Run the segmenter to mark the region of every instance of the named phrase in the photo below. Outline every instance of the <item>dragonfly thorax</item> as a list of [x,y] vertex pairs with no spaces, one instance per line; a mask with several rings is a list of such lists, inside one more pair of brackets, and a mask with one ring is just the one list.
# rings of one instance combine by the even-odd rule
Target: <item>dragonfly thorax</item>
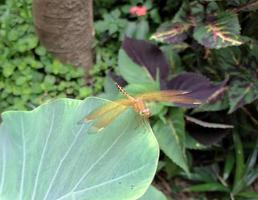
[[133,109],[142,116],[146,118],[149,118],[151,116],[150,109],[146,107],[145,102],[143,100],[139,99],[136,99],[134,100]]

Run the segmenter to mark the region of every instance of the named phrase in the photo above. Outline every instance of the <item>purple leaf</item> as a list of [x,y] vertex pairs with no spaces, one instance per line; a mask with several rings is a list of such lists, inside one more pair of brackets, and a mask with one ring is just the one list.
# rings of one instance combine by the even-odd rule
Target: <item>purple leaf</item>
[[123,79],[124,78],[118,75],[112,71],[109,71],[107,75],[115,82],[117,82],[120,86],[125,87],[123,86],[127,85],[127,82]]
[[219,142],[228,134],[229,134],[228,131],[222,130],[218,130],[214,131],[213,129],[201,128],[197,129],[194,130],[190,131],[189,130],[189,134],[196,140],[200,143],[204,145],[211,145],[215,144]]
[[127,37],[125,37],[122,46],[125,51],[130,58],[137,64],[147,69],[154,79],[156,79],[158,71],[159,73],[161,81],[162,80],[167,79],[167,77],[169,73],[169,65],[164,55],[160,49],[155,45],[149,42],[143,40],[139,40]]
[[209,122],[203,121],[199,119],[193,117],[187,116],[185,116],[186,120],[190,122],[194,123],[205,128],[223,129],[231,129],[235,127],[233,125],[218,123]]
[[216,101],[225,90],[225,86],[227,82],[227,80],[224,81],[216,85],[211,83],[207,78],[199,74],[195,73],[184,73],[177,76],[170,81],[168,82],[167,87],[168,89],[175,90],[183,90],[191,92],[187,94],[187,96],[201,101],[203,102],[207,102]]
[[228,130],[233,128],[233,126],[227,124],[213,123],[208,122],[197,119],[192,117],[186,116],[187,124],[186,128],[187,128],[189,134],[195,139],[202,144],[207,145],[212,145],[219,142],[221,140],[230,132]]

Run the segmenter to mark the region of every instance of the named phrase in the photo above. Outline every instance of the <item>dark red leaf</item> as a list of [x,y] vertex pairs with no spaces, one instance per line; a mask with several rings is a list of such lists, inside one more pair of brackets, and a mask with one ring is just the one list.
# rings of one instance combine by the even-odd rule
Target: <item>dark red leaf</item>
[[115,82],[119,84],[119,85],[123,87],[128,84],[127,83],[124,79],[122,79],[124,78],[118,75],[112,71],[109,71],[107,75]]
[[189,117],[186,117],[186,130],[187,128],[189,134],[195,139],[202,144],[207,145],[212,145],[217,143],[225,137],[230,131],[233,127],[229,125],[225,124],[215,123],[206,122],[199,120],[195,119],[193,120],[189,120]]
[[143,40],[139,40],[127,37],[125,37],[122,46],[125,51],[130,58],[137,64],[141,66],[146,68],[150,73],[154,79],[156,79],[157,73],[158,71],[159,73],[161,81],[162,79],[167,79],[167,78],[169,71],[169,65],[162,51],[155,45],[149,42]]
[[204,145],[211,145],[215,144],[219,142],[228,134],[229,134],[228,131],[224,130],[213,130],[205,128],[200,128],[195,130],[189,131],[189,134],[196,140],[200,143]]
[[216,101],[224,91],[226,87],[225,87],[227,80],[224,81],[216,85],[211,83],[207,78],[199,74],[195,73],[184,73],[177,76],[170,81],[168,82],[167,87],[168,89],[179,90],[185,90],[191,92],[186,96],[199,100],[203,102],[207,102]]

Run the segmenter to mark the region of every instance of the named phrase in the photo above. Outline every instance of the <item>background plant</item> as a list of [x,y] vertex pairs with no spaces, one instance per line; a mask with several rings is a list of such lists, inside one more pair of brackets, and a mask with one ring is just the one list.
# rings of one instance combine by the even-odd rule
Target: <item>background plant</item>
[[31,12],[31,1],[11,0],[0,6],[1,27],[0,36],[0,68],[0,83],[1,97],[0,109],[1,111],[9,109],[18,110],[30,109],[44,102],[49,99],[59,97],[71,97],[84,98],[92,93],[92,89],[85,87],[84,74],[83,70],[79,68],[75,68],[70,65],[64,65],[47,53],[45,49],[39,43],[33,27]]
[[[198,198],[210,199],[216,196],[221,199],[249,199],[256,198],[256,192],[253,188],[256,180],[256,170],[257,163],[255,153],[257,149],[255,141],[257,137],[255,130],[257,126],[257,71],[256,52],[257,46],[256,35],[250,27],[255,27],[255,20],[257,5],[256,1],[245,1],[241,2],[231,1],[191,1],[177,2],[165,1],[164,5],[155,3],[154,7],[158,8],[159,18],[164,24],[158,25],[147,16],[148,22],[152,28],[157,27],[157,31],[150,37],[161,43],[161,48],[169,63],[170,74],[167,80],[167,86],[180,85],[176,81],[178,73],[186,70],[204,74],[213,80],[220,81],[227,80],[227,88],[224,88],[224,96],[213,103],[207,104],[190,112],[186,112],[181,109],[173,109],[164,107],[158,108],[154,106],[154,116],[151,122],[154,126],[155,133],[165,157],[161,160],[159,173],[165,178],[168,184],[174,181],[172,188],[167,189],[167,185],[164,186],[169,194],[176,197],[181,195],[175,189],[176,177],[186,178],[189,188],[184,190],[194,196],[193,192],[197,193]],[[159,67],[159,72],[166,71],[160,62],[153,67],[146,61],[155,55],[138,46],[132,47],[135,52],[131,54],[124,47],[119,53],[118,66],[115,70],[128,82],[127,88],[132,94],[155,89],[162,87],[160,82],[155,81],[156,77],[152,76],[152,80],[147,77]],[[234,130],[219,129],[214,122],[234,125]],[[171,164],[171,160],[188,172],[182,176],[179,168]],[[194,177],[206,177],[202,172],[206,171],[208,176],[214,176],[210,179],[202,180]],[[184,117],[185,113],[199,120],[190,121]],[[107,93],[112,93],[112,87],[105,85]],[[199,86],[199,90],[207,90],[209,84],[205,81],[205,89]],[[162,13],[175,12],[174,17]],[[246,19],[250,22],[249,26],[245,25]],[[147,34],[144,39],[148,39],[151,34]],[[191,186],[192,182],[201,184]],[[195,79],[195,85],[201,80]],[[249,172],[250,164],[254,168]],[[179,138],[179,143],[172,142]],[[183,187],[179,182],[179,189]],[[191,172],[189,177],[188,168]],[[130,36],[137,38],[134,34]],[[205,193],[205,198],[201,193]],[[253,142],[249,141],[251,137]]]

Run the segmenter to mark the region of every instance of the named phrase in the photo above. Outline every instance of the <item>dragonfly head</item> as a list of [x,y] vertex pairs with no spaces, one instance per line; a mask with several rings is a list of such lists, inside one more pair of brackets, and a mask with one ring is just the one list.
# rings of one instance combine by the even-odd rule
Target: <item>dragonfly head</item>
[[151,115],[150,109],[147,107],[146,106],[144,101],[140,99],[137,99],[137,97],[134,101],[133,107],[135,111],[141,115],[141,116],[145,118],[149,118]]
[[145,118],[149,118],[151,115],[150,109],[149,108],[145,108],[143,109],[138,113]]

